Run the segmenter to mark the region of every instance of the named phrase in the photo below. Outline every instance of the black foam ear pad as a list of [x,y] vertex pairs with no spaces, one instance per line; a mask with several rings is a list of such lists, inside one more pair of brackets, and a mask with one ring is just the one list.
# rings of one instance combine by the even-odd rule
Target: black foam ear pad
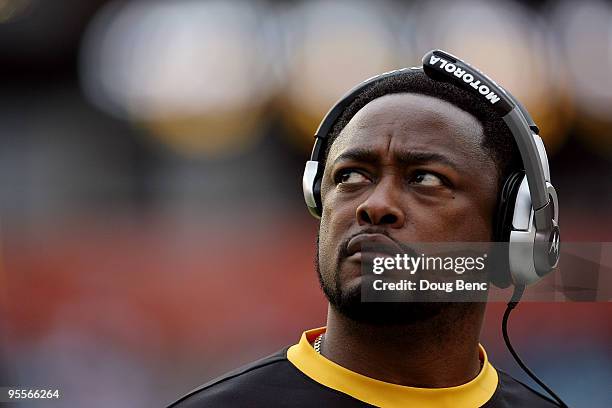
[[525,176],[525,171],[518,171],[513,173],[506,179],[498,197],[498,201],[494,224],[494,240],[497,242],[508,242],[510,237],[510,233],[512,229],[512,219],[513,219],[515,203],[521,183]]
[[320,217],[322,214],[322,208],[321,191],[321,187],[322,179],[318,177],[314,184],[313,188],[313,192],[315,200],[317,207],[317,212]]
[[[518,171],[511,174],[505,181],[498,197],[497,207],[493,225],[493,241],[508,243],[512,229],[512,223],[514,212],[516,199],[521,183],[525,176],[525,171]],[[495,270],[489,271],[489,280],[495,285],[501,288],[508,287],[512,282],[509,267],[509,255],[507,246],[497,245],[496,248],[500,253],[494,254],[496,260],[495,265],[498,265]]]

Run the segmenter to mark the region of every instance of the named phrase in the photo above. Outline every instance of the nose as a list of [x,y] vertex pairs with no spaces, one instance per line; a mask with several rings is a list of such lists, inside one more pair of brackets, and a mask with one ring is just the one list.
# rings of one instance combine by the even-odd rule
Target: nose
[[379,181],[372,192],[363,203],[358,206],[356,210],[356,215],[359,225],[385,225],[394,228],[400,228],[404,225],[406,216],[400,204],[401,187],[394,184],[393,177],[385,177]]

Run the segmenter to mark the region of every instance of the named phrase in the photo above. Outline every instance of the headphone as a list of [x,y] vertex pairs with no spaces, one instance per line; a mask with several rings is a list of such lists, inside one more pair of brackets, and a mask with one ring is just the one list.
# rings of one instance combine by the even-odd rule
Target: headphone
[[557,266],[560,254],[560,238],[558,222],[558,200],[555,188],[551,183],[547,154],[537,126],[527,111],[518,100],[482,72],[454,56],[441,50],[432,50],[423,57],[423,67],[403,68],[369,78],[349,91],[327,113],[315,133],[315,142],[310,159],[306,162],[302,184],[305,201],[310,213],[318,219],[322,214],[321,193],[321,182],[325,164],[320,161],[325,151],[330,131],[345,109],[366,89],[388,78],[419,72],[423,72],[432,80],[449,83],[476,96],[488,104],[504,121],[513,136],[521,156],[524,169],[509,176],[505,181],[499,195],[494,228],[496,241],[509,243],[508,253],[503,255],[505,267],[493,272],[490,278],[495,285],[504,288],[511,284],[522,286],[535,283]]

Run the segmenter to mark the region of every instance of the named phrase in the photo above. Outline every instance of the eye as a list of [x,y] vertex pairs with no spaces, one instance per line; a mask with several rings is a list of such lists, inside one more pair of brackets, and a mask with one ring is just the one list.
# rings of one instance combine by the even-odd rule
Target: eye
[[339,172],[336,178],[336,184],[348,184],[365,183],[369,183],[370,181],[368,178],[358,171],[348,169],[343,171]]
[[426,186],[430,186],[434,187],[439,186],[443,186],[444,184],[443,180],[437,175],[433,173],[424,171],[416,174],[414,176],[411,180],[411,184],[416,184]]

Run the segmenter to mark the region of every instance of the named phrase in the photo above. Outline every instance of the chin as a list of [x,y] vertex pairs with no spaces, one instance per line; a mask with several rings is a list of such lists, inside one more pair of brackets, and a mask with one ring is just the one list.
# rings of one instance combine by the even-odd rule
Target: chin
[[451,303],[445,302],[412,302],[408,300],[401,302],[366,302],[362,301],[362,293],[361,286],[364,282],[362,275],[341,283],[337,292],[332,296],[327,296],[330,303],[340,314],[354,321],[374,325],[405,325],[414,324],[431,320],[440,314]]
[[337,311],[346,317],[356,322],[368,324],[376,326],[386,326],[409,325],[417,324],[432,320],[441,313],[441,311],[449,304],[441,303],[393,303],[389,302],[379,303],[351,303],[347,302],[339,306],[334,305]]

